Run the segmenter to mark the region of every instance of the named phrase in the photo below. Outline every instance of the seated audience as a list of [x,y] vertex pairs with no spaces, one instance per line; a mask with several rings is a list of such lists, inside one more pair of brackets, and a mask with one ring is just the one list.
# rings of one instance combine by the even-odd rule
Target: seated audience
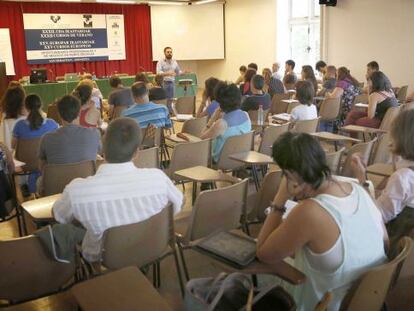
[[345,67],[340,67],[337,71],[337,83],[335,88],[332,92],[328,92],[326,95],[327,98],[341,98],[341,120],[344,120],[346,116],[351,109],[352,104],[355,96],[359,94],[359,82],[355,78],[351,76],[350,71]]
[[84,84],[85,84],[89,85],[92,89],[91,100],[95,103],[95,107],[100,110],[102,106],[103,95],[102,94],[97,84],[93,79],[92,75],[91,74],[88,74],[84,75],[82,80],[79,82],[78,86]]
[[376,128],[379,128],[382,120],[383,119],[388,108],[398,106],[398,102],[392,90],[390,81],[385,74],[380,71],[376,71],[371,74],[370,79],[371,81],[370,94],[368,98],[368,107],[367,111],[360,111],[354,108],[347,116],[345,121],[345,125],[355,124],[361,126]]
[[[338,310],[342,300],[353,283],[368,270],[387,261],[384,249],[388,239],[379,211],[368,193],[357,183],[339,181],[332,176],[326,161],[325,153],[318,141],[308,134],[287,132],[277,139],[273,146],[272,155],[277,165],[282,169],[283,177],[278,191],[266,213],[267,217],[258,237],[257,246],[257,259],[271,265],[294,255],[294,266],[306,275],[306,282],[291,289],[299,311],[313,310],[325,292],[331,292],[333,297],[328,310]],[[289,213],[285,221],[281,217],[286,213],[286,200],[296,198],[299,202]]]
[[92,89],[90,85],[86,84],[81,84],[74,90],[73,95],[80,100],[81,106],[79,117],[79,122],[80,126],[88,128],[96,128],[100,126],[102,122],[101,117],[100,111],[96,107],[95,103],[92,99]]
[[[217,162],[219,159],[220,154],[226,140],[230,137],[247,133],[251,131],[251,123],[248,114],[240,109],[241,99],[241,95],[239,90],[235,84],[228,84],[225,82],[220,82],[216,88],[216,98],[220,105],[220,110],[218,109],[212,119],[212,126],[208,125],[200,137],[203,139],[213,139],[213,160]],[[216,115],[220,118],[214,120]]]
[[6,145],[8,149],[12,150],[12,145],[13,129],[17,121],[21,120],[26,118],[27,113],[24,107],[25,93],[24,89],[20,86],[12,86],[7,89],[2,99],[1,107],[2,113],[2,117],[0,123],[0,142],[2,142]]
[[289,89],[286,85],[288,82],[286,81],[292,81],[294,82],[289,82],[294,84],[297,82],[297,77],[294,71],[295,66],[295,62],[292,60],[287,60],[285,63],[285,72],[283,80],[284,85],[285,85],[286,89]]
[[276,62],[272,64],[272,75],[275,79],[282,80],[282,77],[278,72],[280,68],[280,64],[277,62]]
[[374,61],[372,61],[367,64],[366,79],[367,83],[368,84],[364,87],[363,92],[368,94],[372,93],[370,89],[372,84],[371,79],[372,72],[373,73],[379,71],[379,66],[378,62]]
[[64,164],[75,163],[90,160],[95,161],[100,148],[100,134],[98,130],[94,128],[85,128],[78,125],[78,120],[80,109],[80,103],[78,99],[71,95],[65,95],[57,103],[58,112],[62,122],[62,126],[55,131],[44,134],[41,141],[39,149],[40,168],[42,171],[44,164]]
[[[14,127],[12,145],[15,149],[19,139],[33,139],[38,138],[44,135],[45,133],[54,131],[60,126],[52,119],[48,119],[43,117],[41,108],[42,104],[41,100],[39,96],[34,94],[26,96],[25,103],[25,107],[28,113],[27,119],[23,119],[17,122]],[[39,171],[34,171],[29,175],[28,186],[30,193],[36,193],[36,180],[40,173]]]
[[109,80],[109,83],[112,89],[108,97],[109,111],[109,116],[113,116],[114,107],[119,106],[131,107],[134,103],[131,90],[129,87],[124,87],[120,78],[116,76],[112,76]]
[[251,87],[252,95],[246,97],[241,106],[241,109],[245,111],[258,110],[261,105],[263,110],[268,110],[271,105],[271,98],[269,94],[264,92],[263,91],[264,84],[264,80],[263,76],[259,75],[254,75],[251,81]]
[[412,92],[406,97],[406,101],[407,103],[414,102],[414,91]]
[[301,74],[302,80],[308,81],[313,85],[314,89],[314,94],[316,94],[318,90],[318,85],[313,69],[310,65],[303,65],[302,68]]
[[327,71],[327,64],[323,61],[322,60],[318,61],[315,65],[315,68],[318,73],[319,73],[321,77],[324,77],[326,75]]
[[135,82],[131,88],[135,104],[126,110],[122,111],[122,116],[129,117],[135,120],[139,124],[140,128],[147,128],[151,124],[158,128],[171,128],[172,124],[169,116],[169,112],[167,107],[163,105],[156,104],[149,101],[148,90],[144,82]]
[[269,93],[270,86],[270,82],[272,77],[272,73],[270,69],[271,68],[263,68],[262,73],[262,75],[264,79],[264,83],[263,92],[265,93]]
[[142,82],[146,85],[147,89],[151,89],[153,86],[151,82],[150,82],[145,74],[141,72],[140,72],[136,74],[135,78],[135,82]]
[[285,89],[288,91],[294,90],[295,89],[295,85],[297,80],[295,76],[293,75],[287,75],[283,80],[283,84]]
[[210,119],[219,106],[219,103],[216,101],[215,96],[215,88],[219,82],[218,78],[210,77],[205,82],[205,89],[203,93],[202,100],[197,112],[197,118],[202,118],[200,117],[208,116]]
[[101,259],[102,247],[102,238],[105,230],[114,227],[141,222],[160,212],[171,202],[175,213],[180,212],[183,201],[183,195],[174,185],[170,179],[159,169],[142,169],[136,168],[132,161],[140,144],[140,130],[136,122],[128,118],[119,118],[110,123],[103,140],[103,150],[105,161],[98,169],[95,175],[85,179],[81,178],[76,179],[66,186],[60,199],[53,204],[53,217],[60,223],[70,223],[74,221],[79,221],[87,231],[82,244],[82,252],[85,259],[91,262],[96,262]]
[[257,73],[258,69],[258,65],[255,63],[250,63],[249,65],[248,63],[247,69],[252,69],[256,71]]
[[167,93],[165,89],[163,87],[164,78],[162,75],[158,74],[154,77],[155,85],[150,89],[149,90],[149,99],[150,101],[159,100],[166,100],[167,98]]
[[331,65],[330,65],[326,67],[326,72],[323,78],[323,80],[322,89],[318,92],[317,96],[325,96],[326,92],[331,92],[335,89],[336,85],[336,67]]
[[285,89],[282,81],[273,75],[269,68],[264,68],[262,72],[262,74],[265,80],[265,85],[263,89],[263,91],[269,93],[270,97],[273,97],[274,94],[283,94],[285,93]]
[[254,69],[248,68],[244,76],[244,81],[240,86],[240,90],[242,95],[251,95],[250,82],[252,78],[256,73],[256,72]]
[[292,121],[305,120],[312,120],[318,117],[317,113],[317,109],[314,103],[314,88],[310,81],[298,81],[296,84],[296,98],[301,104],[292,109],[291,114]]
[[[385,187],[377,198],[376,201],[377,206],[382,214],[383,221],[387,224],[388,233],[390,237],[391,245],[403,236],[408,235],[414,227],[414,142],[412,138],[414,131],[414,110],[407,110],[400,113],[393,122],[391,129],[391,151],[396,161],[396,170],[388,179]],[[358,156],[353,156],[352,167],[355,175],[361,183],[366,183],[366,166]]]
[[235,84],[239,85],[240,84],[244,81],[244,76],[247,70],[247,67],[243,65],[239,67],[240,76],[237,79],[235,83]]

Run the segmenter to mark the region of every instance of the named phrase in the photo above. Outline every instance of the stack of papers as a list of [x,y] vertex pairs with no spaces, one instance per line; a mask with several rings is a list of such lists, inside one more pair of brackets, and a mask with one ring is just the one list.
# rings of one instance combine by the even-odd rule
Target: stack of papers
[[281,114],[276,114],[272,116],[273,119],[277,119],[286,121],[290,121],[291,119],[291,114],[285,113],[279,113]]
[[176,114],[176,116],[177,120],[182,121],[190,120],[194,118],[192,114]]

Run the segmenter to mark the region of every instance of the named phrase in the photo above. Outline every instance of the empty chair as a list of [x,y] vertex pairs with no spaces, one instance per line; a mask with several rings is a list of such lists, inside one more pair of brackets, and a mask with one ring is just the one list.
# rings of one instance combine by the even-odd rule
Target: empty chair
[[269,126],[264,129],[262,138],[260,143],[258,152],[271,156],[271,152],[272,146],[273,144],[280,135],[288,131],[290,125],[289,123],[285,123],[285,124],[278,126]]
[[372,140],[367,142],[366,142],[353,145],[347,152],[346,158],[342,167],[340,175],[342,176],[351,177],[355,177],[351,168],[352,155],[356,153],[358,153],[365,164],[369,164],[369,161],[371,153],[373,146],[377,139],[376,138]]
[[282,102],[282,100],[287,100],[290,98],[290,94],[288,93],[284,93],[286,94],[274,94],[272,98],[272,105],[270,111],[271,114],[275,114],[284,113],[286,112],[288,107],[288,103]]
[[18,139],[16,147],[15,158],[20,161],[26,163],[22,168],[23,171],[26,172],[34,171],[39,169],[39,163],[38,152],[41,138],[36,138],[32,139]]
[[341,108],[341,102],[340,98],[325,98],[322,103],[321,102],[319,113],[321,123],[322,122],[331,123],[334,127],[337,126],[340,120]]
[[247,178],[245,180],[223,188],[201,192],[197,198],[189,217],[178,219],[176,221],[177,240],[182,260],[186,278],[189,279],[189,277],[183,253],[183,249],[192,247],[191,242],[202,238],[219,231],[225,231],[238,228],[241,225],[240,220],[245,216],[245,204],[248,182]]
[[390,132],[386,132],[378,137],[376,144],[373,146],[372,157],[370,161],[370,163],[374,164],[377,163],[391,163],[392,157],[391,151],[389,145],[391,140],[391,136]]
[[329,167],[331,171],[331,173],[335,175],[338,174],[339,169],[340,165],[341,158],[343,153],[345,149],[345,147],[344,147],[339,150],[335,152],[329,153],[326,154],[326,160]]
[[133,161],[134,165],[139,168],[160,168],[159,153],[159,148],[157,147],[153,147],[151,148],[140,150],[138,150],[135,156],[132,161]]
[[202,132],[205,128],[207,124],[207,116],[204,117],[187,120],[186,120],[183,125],[181,132],[190,134],[191,135],[198,137],[200,137]]
[[46,253],[45,249],[38,237],[32,235],[21,238],[0,241],[0,276],[0,300],[5,300],[12,303],[33,299],[43,296],[49,295],[58,291],[69,285],[73,280],[76,268],[74,263],[61,263],[52,259],[50,255]]
[[46,164],[43,169],[42,183],[42,187],[41,196],[47,196],[60,193],[64,190],[65,186],[70,183],[73,179],[78,178],[85,178],[92,175],[96,174],[96,168],[95,161],[84,161],[82,162],[66,164]]
[[195,107],[196,97],[194,96],[186,96],[178,98],[177,99],[174,105],[175,113],[180,114],[189,114],[194,115],[195,113]]
[[341,310],[355,311],[364,310],[382,310],[383,308],[384,302],[393,280],[395,274],[402,265],[410,252],[412,251],[413,243],[412,239],[408,237],[405,237],[400,240],[399,245],[398,255],[389,262],[371,269],[363,275],[341,304]]
[[318,117],[317,119],[307,120],[296,120],[291,130],[292,132],[303,133],[312,133],[316,132],[318,125],[319,121]]
[[407,85],[400,87],[396,95],[397,99],[400,103],[405,103],[407,95],[408,85]]
[[166,171],[167,175],[172,179],[177,182],[183,181],[179,177],[174,174],[176,171],[192,167],[199,166],[210,167],[211,159],[211,140],[204,140],[197,142],[183,143],[177,144],[173,150],[169,167]]
[[253,144],[253,140],[254,132],[250,132],[243,134],[239,135],[230,137],[226,140],[221,151],[219,158],[216,164],[214,165],[216,169],[220,169],[224,171],[230,171],[241,167],[245,165],[238,161],[233,160],[229,158],[229,155],[238,153],[245,152],[252,150]]
[[55,104],[49,104],[47,108],[47,118],[49,118],[55,120],[58,124],[62,125],[62,122],[60,116],[58,112],[57,105]]
[[116,270],[124,267],[131,266],[144,267],[153,264],[157,267],[154,271],[156,275],[154,279],[154,284],[159,285],[159,262],[166,256],[172,253],[174,258],[182,294],[183,294],[183,286],[176,248],[172,205],[168,204],[161,212],[141,222],[111,228],[105,231],[103,239],[102,265],[111,270]]

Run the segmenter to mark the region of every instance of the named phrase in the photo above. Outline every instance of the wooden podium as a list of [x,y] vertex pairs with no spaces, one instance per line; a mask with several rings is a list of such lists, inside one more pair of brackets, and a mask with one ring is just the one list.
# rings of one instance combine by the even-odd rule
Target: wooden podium
[[6,74],[6,66],[5,62],[0,62],[0,97],[1,99],[6,90],[8,86],[8,80]]

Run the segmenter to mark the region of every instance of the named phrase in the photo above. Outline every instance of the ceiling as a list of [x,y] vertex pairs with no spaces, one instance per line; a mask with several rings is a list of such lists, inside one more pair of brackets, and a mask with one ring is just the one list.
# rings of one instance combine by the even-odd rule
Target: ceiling
[[[73,2],[106,3],[115,3],[128,4],[140,4],[161,5],[178,5],[205,4],[209,3],[214,2],[224,3],[224,0],[54,0],[54,2]],[[8,1],[31,2],[53,2],[48,0],[5,0]]]

